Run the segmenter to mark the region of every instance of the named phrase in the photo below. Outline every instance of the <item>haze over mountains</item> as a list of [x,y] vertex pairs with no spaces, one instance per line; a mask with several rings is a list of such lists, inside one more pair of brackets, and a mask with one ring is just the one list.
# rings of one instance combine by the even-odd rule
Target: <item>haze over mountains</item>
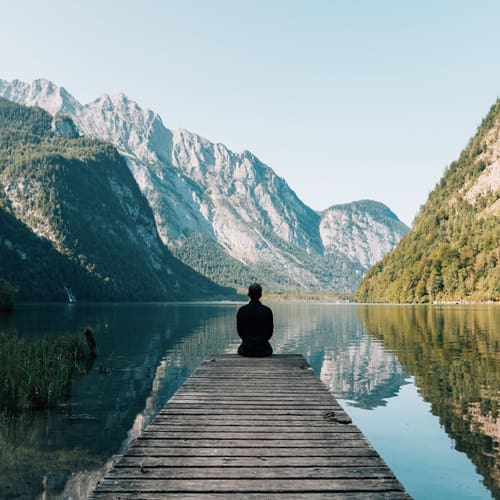
[[15,80],[10,83],[0,79],[0,96],[20,104],[41,107],[55,117],[53,128],[70,140],[79,134],[113,144],[123,157],[151,208],[159,236],[172,252],[185,263],[221,285],[242,289],[253,279],[259,280],[271,290],[277,292],[289,290],[345,292],[353,291],[367,269],[395,247],[408,228],[382,203],[366,200],[331,207],[319,213],[306,206],[282,178],[250,152],[234,153],[222,144],[215,144],[189,131],[168,129],[156,113],[142,108],[123,94],[104,95],[86,105],[82,105],[64,89],[46,80],[37,80],[30,84]]

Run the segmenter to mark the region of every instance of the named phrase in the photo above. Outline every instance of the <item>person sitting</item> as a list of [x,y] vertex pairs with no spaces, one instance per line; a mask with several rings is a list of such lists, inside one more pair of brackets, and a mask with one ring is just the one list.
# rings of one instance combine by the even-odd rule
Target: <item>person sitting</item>
[[248,295],[251,301],[247,304],[239,308],[237,314],[237,333],[241,337],[242,342],[238,349],[238,354],[242,356],[251,357],[263,357],[272,355],[273,351],[269,341],[273,333],[273,314],[271,309],[260,302],[262,294],[262,288],[260,284],[256,283],[249,286]]

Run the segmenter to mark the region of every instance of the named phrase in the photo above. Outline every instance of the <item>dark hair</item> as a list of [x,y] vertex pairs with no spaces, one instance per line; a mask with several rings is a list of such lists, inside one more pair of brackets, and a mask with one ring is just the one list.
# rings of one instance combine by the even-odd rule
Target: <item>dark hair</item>
[[262,289],[261,285],[257,283],[254,283],[249,286],[248,295],[252,300],[257,300],[261,298],[262,294]]

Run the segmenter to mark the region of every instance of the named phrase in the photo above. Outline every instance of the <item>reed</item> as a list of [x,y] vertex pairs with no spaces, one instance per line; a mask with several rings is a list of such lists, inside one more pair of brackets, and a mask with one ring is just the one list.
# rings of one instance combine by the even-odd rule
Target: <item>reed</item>
[[28,340],[0,333],[0,413],[7,414],[17,413],[29,409],[39,409],[55,407],[70,396],[72,381],[75,374],[80,371],[80,361],[83,357],[84,349],[83,340],[75,336],[60,336],[54,339],[46,339]]

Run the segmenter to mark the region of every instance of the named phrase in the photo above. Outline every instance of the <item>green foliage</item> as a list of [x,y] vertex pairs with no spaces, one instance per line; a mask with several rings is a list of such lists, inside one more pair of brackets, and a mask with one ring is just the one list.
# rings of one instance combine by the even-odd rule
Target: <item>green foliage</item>
[[0,208],[0,273],[17,288],[16,300],[21,302],[31,300],[66,301],[67,296],[62,285],[67,286],[80,296],[93,296],[97,299],[106,297],[105,285],[98,278],[81,269],[78,264],[56,250],[51,242],[34,234],[27,226],[18,220],[4,208]]
[[82,358],[83,348],[83,339],[76,337],[61,336],[55,339],[41,339],[32,341],[1,333],[0,338],[0,411],[9,414],[32,408],[36,409],[55,407],[70,395],[72,378],[78,369],[78,360]]
[[180,247],[174,250],[175,255],[185,263],[202,274],[220,285],[228,287],[236,285],[240,292],[246,294],[249,284],[256,281],[262,284],[267,293],[277,293],[279,297],[291,293],[295,298],[299,292],[301,297],[336,297],[343,296],[353,290],[363,272],[362,266],[358,266],[342,255],[333,253],[323,256],[287,246],[285,242],[271,233],[264,234],[267,240],[284,252],[292,254],[298,268],[305,273],[310,273],[312,269],[318,281],[318,285],[316,289],[301,290],[300,280],[291,274],[289,268],[282,268],[279,264],[259,265],[247,265],[229,256],[221,245],[197,233],[192,233],[185,239]]
[[223,295],[227,292],[177,261],[162,243],[156,232],[153,213],[123,159],[111,145],[96,140],[80,137],[67,138],[50,131],[52,117],[38,108],[28,108],[0,99],[0,223],[0,274],[19,287],[19,300],[67,300],[65,287],[69,287],[79,300],[165,300]]
[[458,160],[450,165],[416,218],[412,229],[401,241],[394,251],[370,269],[361,282],[355,294],[355,301],[366,302],[428,303],[443,301],[474,300],[500,300],[500,273],[499,269],[500,253],[500,226],[498,218],[499,189],[481,195],[472,203],[463,198],[464,187],[474,182],[494,158],[488,151],[491,146],[491,136],[497,137],[500,129],[500,100],[498,100],[485,119],[478,131]]
[[[191,233],[183,242],[181,246],[173,250],[175,255],[187,265],[217,283],[223,286],[232,286],[236,284],[239,290],[245,290],[249,284],[256,280],[256,276],[248,266],[228,255],[226,251],[217,242],[204,238],[200,233]],[[263,287],[268,287],[272,282],[263,278],[262,283]]]
[[[13,139],[14,141],[23,136],[28,137],[35,141],[40,140],[40,138],[49,135],[52,122],[51,116],[40,108],[30,108],[18,105],[4,98],[0,98],[0,128],[3,130],[10,130],[14,132]],[[2,140],[2,150],[4,145]],[[15,135],[16,131],[19,135]],[[5,145],[9,145],[8,141]]]

